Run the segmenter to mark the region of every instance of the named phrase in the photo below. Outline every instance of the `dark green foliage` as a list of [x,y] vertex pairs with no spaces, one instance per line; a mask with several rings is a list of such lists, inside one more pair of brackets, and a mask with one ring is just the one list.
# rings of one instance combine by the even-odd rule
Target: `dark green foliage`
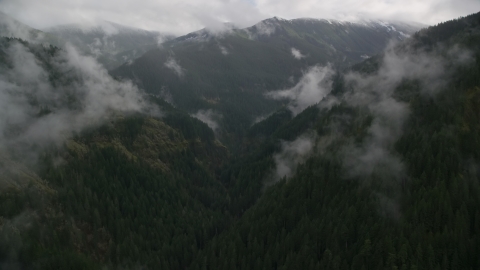
[[257,123],[251,127],[248,131],[248,135],[253,137],[254,136],[260,136],[258,135],[268,136],[272,135],[278,128],[280,126],[292,118],[292,114],[287,108],[283,108],[270,116],[266,119]]
[[[219,202],[211,202],[212,196],[204,192],[209,192],[204,182],[208,175],[195,172],[195,162],[188,157],[188,151],[176,165],[181,168],[175,170],[183,175],[171,175],[152,170],[146,163],[132,161],[111,147],[102,149],[94,149],[83,159],[69,162],[69,166],[61,170],[52,170],[45,176],[58,186],[62,186],[58,200],[61,201],[67,215],[72,215],[91,225],[91,234],[95,237],[105,230],[110,240],[102,243],[98,237],[89,253],[106,252],[104,260],[115,265],[133,266],[139,264],[152,268],[159,263],[165,263],[174,268],[186,266],[194,254],[227,221],[218,208],[216,213],[207,207],[219,207]],[[196,176],[188,174],[192,169]]]
[[[420,93],[418,83],[414,81],[404,81],[397,89],[394,97],[410,104],[411,113],[402,136],[397,142],[395,147],[406,167],[408,177],[401,182],[387,187],[381,183],[391,181],[380,173],[369,178],[349,176],[338,152],[345,137],[361,141],[372,119],[368,112],[359,108],[348,108],[343,105],[335,106],[327,112],[323,111],[320,117],[308,118],[308,122],[313,122],[320,137],[332,133],[329,123],[336,122],[337,143],[333,143],[322,155],[312,157],[297,169],[295,176],[268,189],[234,226],[212,240],[208,247],[201,252],[192,266],[206,265],[205,269],[223,269],[226,265],[240,269],[476,269],[480,267],[478,256],[480,241],[479,219],[480,187],[478,168],[478,133],[480,70],[478,61],[455,71],[449,84],[434,97]],[[478,55],[478,48],[469,47]],[[478,18],[478,13],[466,19]],[[393,187],[395,196],[387,190]]]
[[[199,162],[201,150],[189,147],[170,152],[167,157],[161,157],[169,167],[166,172],[155,168],[140,153],[136,157],[130,156],[113,146],[104,145],[99,142],[125,140],[124,147],[137,154],[136,143],[141,136],[148,135],[148,122],[153,120],[136,115],[124,118],[101,128],[83,134],[76,139],[84,145],[71,147],[67,157],[68,165],[55,168],[52,156],[44,156],[42,174],[58,191],[52,204],[61,214],[49,221],[39,220],[36,229],[24,229],[32,237],[27,238],[30,245],[21,250],[21,265],[29,265],[43,269],[68,268],[68,261],[59,258],[68,258],[81,269],[92,269],[99,262],[110,267],[140,267],[155,268],[160,265],[167,268],[185,268],[198,250],[203,248],[210,238],[226,227],[229,222],[229,215],[225,212],[228,203],[224,188],[212,178],[212,172]],[[180,131],[181,136],[194,136],[190,139],[206,144],[213,144],[213,141],[205,141],[198,136],[195,128],[205,124],[193,121],[184,122],[186,129]],[[53,240],[40,235],[41,228],[53,234]],[[173,141],[181,141],[178,133],[174,130]],[[38,248],[38,243],[49,248]],[[66,250],[61,252],[57,251],[58,247]],[[193,135],[188,135],[188,131],[193,131]],[[8,207],[9,211],[13,211],[13,207]],[[79,147],[87,150],[78,151]]]
[[[390,31],[379,25],[368,27],[357,24],[331,24],[324,20],[298,20],[286,21],[275,17],[261,22],[275,28],[274,32],[268,35],[260,33],[255,26],[245,29],[236,29],[231,32],[216,36],[205,30],[198,31],[165,43],[162,48],[151,50],[130,64],[126,64],[110,72],[115,76],[131,79],[147,92],[156,95],[170,95],[178,107],[192,113],[200,109],[214,109],[223,115],[220,125],[225,132],[224,139],[230,147],[236,147],[235,142],[251,125],[256,117],[271,113],[276,110],[281,103],[264,97],[264,92],[292,87],[310,66],[334,63],[345,67],[362,60],[361,56],[377,54],[383,50],[390,39],[399,39],[398,32]],[[168,67],[166,62],[174,60],[183,69],[181,76]],[[292,48],[296,48],[308,57],[296,60],[292,55]],[[411,33],[418,29],[398,25],[400,31]]]
[[[63,149],[45,150],[39,174],[52,185],[41,192],[8,191],[0,195],[0,215],[4,217],[0,226],[0,259],[5,265],[29,269],[95,269],[106,268],[187,269],[480,269],[480,138],[480,51],[477,44],[480,13],[439,26],[445,33],[434,27],[409,41],[419,50],[437,50],[431,45],[443,40],[447,49],[453,44],[469,49],[471,60],[460,66],[446,65],[451,74],[435,95],[424,94],[419,80],[402,80],[392,97],[408,105],[410,113],[391,150],[404,166],[403,176],[392,175],[388,168],[378,166],[368,175],[352,175],[344,159],[348,145],[360,145],[370,137],[369,130],[375,120],[372,109],[340,102],[328,109],[312,106],[294,117],[284,108],[251,127],[246,125],[248,119],[237,111],[247,104],[225,109],[233,135],[227,138],[237,144],[230,160],[226,150],[215,138],[213,131],[201,122],[157,99],[151,99],[162,107],[166,117],[159,119],[138,115],[124,115],[101,127],[81,133]],[[297,167],[294,176],[269,186],[265,182],[275,167],[274,154],[282,150],[282,141],[291,141],[303,134],[315,131],[317,135],[315,153]],[[376,74],[383,56],[379,56],[352,68],[364,74]],[[334,79],[332,94],[339,98],[350,90],[339,73]],[[15,228],[14,220],[33,211],[30,226]],[[199,102],[214,104],[216,100],[202,101],[191,99],[192,104]]]
[[[57,37],[59,40],[55,44],[63,46],[68,42],[76,47],[82,54],[95,56],[99,62],[109,69],[115,68],[126,62],[130,61],[140,56],[147,51],[158,47],[158,42],[159,38],[166,40],[173,37],[164,35],[157,32],[153,32],[124,26],[111,22],[105,21],[98,25],[89,29],[84,26],[72,24],[68,25],[64,25],[47,29],[48,35]],[[112,35],[107,34],[104,30],[104,26],[113,29],[117,32]],[[94,55],[96,49],[100,55]]]
[[428,48],[440,43],[449,42],[447,43],[463,42],[468,41],[467,36],[478,39],[478,26],[480,25],[479,14],[472,14],[472,15],[445,22],[439,23],[438,25],[429,27],[420,31],[414,35],[414,39],[418,42],[416,46],[425,46]]
[[188,139],[200,138],[202,140],[210,143],[214,141],[215,137],[213,131],[206,125],[202,122],[185,114],[177,113],[175,114],[170,114],[164,118],[164,121],[171,126],[181,131],[185,138]]

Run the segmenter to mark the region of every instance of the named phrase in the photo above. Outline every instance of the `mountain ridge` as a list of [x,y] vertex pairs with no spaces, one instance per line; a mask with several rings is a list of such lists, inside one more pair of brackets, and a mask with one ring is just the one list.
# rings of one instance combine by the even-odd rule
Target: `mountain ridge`
[[88,25],[76,24],[62,25],[49,28],[45,30],[51,34],[57,36],[61,39],[74,45],[84,53],[95,57],[109,69],[116,67],[124,63],[132,60],[140,56],[147,51],[156,47],[165,40],[172,38],[170,35],[161,34],[160,32],[144,30],[106,21],[102,21],[92,23]]
[[[480,12],[418,31],[409,38],[387,46],[375,55],[352,66],[335,67],[327,64],[329,59],[342,61],[344,55],[324,54],[320,47],[333,40],[323,39],[307,26],[318,22],[279,22],[276,31],[252,41],[246,32],[194,41],[166,43],[110,74],[91,57],[83,57],[70,48],[64,50],[9,38],[0,38],[1,100],[0,145],[13,156],[0,155],[0,204],[0,267],[18,269],[242,269],[480,269],[480,227]],[[340,52],[351,39],[367,34],[359,28],[322,22],[329,30],[342,29],[335,36]],[[382,31],[376,40],[365,40],[352,51],[366,53],[362,47],[375,42],[374,51],[394,32],[390,25],[378,25]],[[146,93],[139,90],[128,79],[148,88]]]
[[[392,37],[402,41],[405,36],[384,26],[367,27],[356,24],[343,25],[331,24],[321,20],[309,21],[270,19],[245,29],[230,29],[224,32],[211,33],[207,28],[164,42],[161,48],[154,49],[130,63],[125,64],[111,71],[112,75],[137,82],[147,93],[169,97],[174,104],[194,115],[199,110],[215,110],[224,116],[220,121],[220,132],[230,133],[234,130],[242,130],[251,125],[255,118],[270,113],[283,103],[269,99],[264,94],[269,91],[287,89],[294,86],[311,67],[318,65],[322,66],[330,63],[340,69],[378,53],[386,47]],[[241,125],[232,126],[233,118],[242,119]],[[275,23],[277,30],[269,32],[268,23]],[[409,29],[404,32],[414,34]]]
[[49,34],[40,30],[33,28],[23,23],[0,11],[0,36],[12,38],[20,38],[26,41],[37,43],[51,44],[52,45],[57,46],[61,43],[56,37]]

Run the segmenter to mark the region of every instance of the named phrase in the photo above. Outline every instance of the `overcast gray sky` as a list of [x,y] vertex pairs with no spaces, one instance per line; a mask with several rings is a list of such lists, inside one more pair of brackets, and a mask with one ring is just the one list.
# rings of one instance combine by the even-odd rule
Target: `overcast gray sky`
[[260,20],[271,17],[276,16],[288,19],[303,17],[349,20],[357,18],[375,18],[409,20],[431,25],[443,21],[463,16],[480,11],[480,0],[189,0],[41,0],[0,0],[0,10],[33,27],[40,29],[60,24],[84,22],[91,22],[97,20],[107,20],[130,26],[180,35],[205,27],[214,27],[224,22],[228,21],[243,27],[252,25]]

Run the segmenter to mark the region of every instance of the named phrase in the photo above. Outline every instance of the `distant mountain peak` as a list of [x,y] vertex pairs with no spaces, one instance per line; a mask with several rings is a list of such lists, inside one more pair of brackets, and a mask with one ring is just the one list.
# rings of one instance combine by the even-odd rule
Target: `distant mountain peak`
[[[291,29],[294,25],[310,28],[311,27],[321,27],[319,28],[328,27],[358,27],[358,26],[377,29],[391,33],[399,39],[402,39],[408,37],[412,34],[425,26],[418,23],[410,22],[379,20],[368,19],[362,20],[343,21],[334,19],[308,18],[300,18],[288,20],[281,18],[275,16],[261,21],[250,27],[243,29],[249,36],[249,37],[253,39],[270,36],[274,34],[283,33],[283,30]],[[349,30],[345,29],[343,30],[347,31]]]
[[38,43],[42,43],[52,44],[58,46],[58,40],[55,38],[39,30],[33,28],[23,23],[0,11],[0,36],[9,37],[13,37],[21,39],[29,42]]
[[84,34],[96,33],[99,34],[104,34],[109,36],[121,34],[129,32],[157,33],[160,33],[156,31],[150,31],[138,28],[127,26],[117,23],[105,20],[98,20],[84,23],[76,23],[60,25],[52,27],[45,29],[45,31],[50,32],[80,32]]
[[69,24],[52,27],[47,29],[48,32],[77,47],[82,53],[93,56],[99,61],[107,67],[107,69],[116,67],[123,63],[134,59],[149,50],[155,48],[164,41],[174,37],[159,32],[130,27],[113,22],[104,20],[85,22],[84,24]]
[[288,22],[288,20],[281,18],[274,16],[276,17],[269,18],[261,21],[248,29],[253,31],[255,35],[260,35],[269,36],[274,33],[276,32],[277,28],[281,26],[283,21],[284,22]]

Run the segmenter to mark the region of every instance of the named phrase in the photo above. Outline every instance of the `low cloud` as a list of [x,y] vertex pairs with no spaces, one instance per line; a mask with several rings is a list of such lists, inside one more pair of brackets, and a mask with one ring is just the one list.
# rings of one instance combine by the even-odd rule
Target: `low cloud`
[[229,53],[229,52],[226,47],[223,46],[219,44],[219,46],[218,44],[220,50],[223,55],[228,55]]
[[255,119],[253,121],[252,125],[254,125],[267,119],[275,113],[276,112],[273,112],[266,114],[255,117]]
[[275,33],[276,29],[276,25],[275,23],[268,20],[257,23],[254,27],[255,27],[257,31],[257,35],[262,35],[269,36],[274,33]]
[[276,166],[273,177],[276,182],[284,177],[289,178],[294,175],[295,171],[299,164],[304,162],[310,155],[313,151],[315,143],[316,134],[305,134],[300,136],[295,140],[290,142],[286,141],[281,141],[281,151],[273,156],[275,161]]
[[206,33],[210,36],[214,36],[218,38],[221,37],[231,34],[233,31],[233,29],[238,28],[232,23],[224,21],[220,21],[211,17],[198,14],[196,15],[203,19],[202,20],[204,25],[204,29],[200,30],[205,33]]
[[169,39],[165,37],[167,36],[164,36],[159,34],[156,38],[157,45],[159,48],[163,48],[163,43]]
[[[407,81],[418,82],[420,95],[433,96],[443,90],[448,83],[447,79],[451,71],[449,67],[468,62],[468,52],[457,49],[441,53],[435,50],[428,52],[413,50],[407,46],[401,47],[392,44],[386,51],[379,68],[375,73],[366,75],[356,72],[350,72],[345,77],[345,83],[350,90],[341,97],[342,101],[353,107],[360,108],[366,108],[373,119],[365,138],[359,143],[353,141],[345,146],[341,151],[344,167],[349,177],[359,177],[364,180],[377,178],[381,180],[381,188],[376,195],[384,202],[388,203],[390,209],[397,209],[395,205],[398,195],[398,185],[407,177],[403,162],[395,152],[394,144],[403,134],[404,125],[410,114],[408,100],[402,101],[396,97],[398,86]],[[395,210],[394,216],[398,216],[399,211]]]
[[218,113],[210,109],[206,110],[200,110],[196,113],[191,116],[194,117],[198,119],[208,125],[214,132],[218,131],[219,127],[218,121],[223,117]]
[[58,25],[46,29],[47,32],[51,30],[59,30],[65,27],[69,27],[73,26],[75,29],[79,29],[83,34],[96,34],[96,35],[100,34],[103,36],[111,37],[120,34],[122,30],[120,26],[114,23],[107,21],[104,19],[91,19],[89,20],[84,20],[80,23],[76,23],[58,26]]
[[120,33],[120,31],[117,26],[109,22],[105,21],[101,20],[103,21],[99,21],[98,26],[105,34],[105,35],[109,36],[116,35]]
[[[14,43],[4,49],[8,56],[8,60],[12,63],[11,67],[2,67],[0,78],[0,148],[5,149],[29,149],[33,146],[39,146],[53,144],[61,145],[65,140],[87,128],[102,124],[117,113],[138,112],[148,112],[158,115],[160,114],[145,101],[137,88],[131,82],[119,82],[110,77],[107,71],[98,63],[93,58],[80,55],[72,46],[67,46],[65,51],[58,51],[56,56],[49,58],[47,69],[31,50],[18,42]],[[52,82],[52,76],[57,77]],[[38,51],[43,49],[37,46]]]
[[182,78],[184,74],[184,69],[179,65],[175,59],[171,57],[166,61],[164,65],[168,68],[172,70],[178,77]]
[[9,37],[14,37],[19,38],[26,41],[38,43],[43,43],[47,39],[44,33],[28,27],[22,24],[5,14],[0,11],[0,36]]
[[206,27],[210,26],[216,22],[232,22],[243,27],[251,26],[261,20],[274,16],[278,16],[289,19],[309,17],[344,20],[349,20],[359,18],[380,18],[422,22],[430,25],[469,14],[480,9],[480,2],[476,0],[446,0],[442,1],[436,0],[394,0],[388,1],[354,0],[339,1],[329,0],[320,1],[302,0],[295,1],[277,0],[258,0],[254,1],[236,0],[222,1],[224,0],[192,1],[181,0],[175,1],[155,0],[134,1],[128,0],[119,2],[110,0],[99,1],[89,0],[75,1],[53,0],[1,0],[0,9],[26,23],[40,29],[60,24],[77,23],[87,20],[99,19],[112,21],[136,27],[181,35]]
[[433,65],[434,69],[425,69],[430,65],[439,61],[435,59],[430,59],[423,56],[413,57],[408,54],[397,54],[392,46],[385,55],[379,70],[374,74],[366,76],[355,72],[347,74],[345,78],[348,85],[352,86],[352,91],[344,95],[344,101],[348,104],[355,107],[367,107],[374,118],[368,132],[368,136],[361,145],[352,144],[344,147],[344,163],[350,176],[370,176],[376,167],[383,166],[389,167],[392,175],[398,176],[403,173],[403,166],[400,160],[392,151],[393,143],[401,136],[404,123],[409,113],[408,104],[394,99],[393,93],[403,79],[413,79],[413,75],[425,78],[437,77],[443,69],[442,65]]
[[294,57],[294,58],[299,60],[306,57],[306,56],[301,53],[300,50],[297,49],[292,47],[291,50],[291,52]]
[[168,88],[164,86],[162,86],[159,91],[158,93],[158,97],[162,98],[165,101],[173,106],[175,106],[175,103],[172,95]]
[[109,36],[105,35],[100,39],[101,38],[95,38],[93,42],[89,44],[87,44],[88,49],[89,48],[91,55],[92,55],[98,58],[100,56],[104,54],[104,53],[113,54],[117,53],[117,49],[115,41],[109,39]]
[[275,18],[261,21],[249,28],[244,28],[243,30],[249,37],[249,38],[254,40],[257,39],[262,36],[267,36],[267,37],[273,34],[277,31],[277,27],[281,27],[281,25],[276,21],[278,20],[275,16]]
[[306,108],[319,102],[330,93],[332,86],[332,78],[335,73],[329,65],[324,67],[316,66],[309,68],[297,84],[292,88],[284,90],[274,91],[266,93],[266,97],[278,100],[290,100],[288,107],[295,116]]

